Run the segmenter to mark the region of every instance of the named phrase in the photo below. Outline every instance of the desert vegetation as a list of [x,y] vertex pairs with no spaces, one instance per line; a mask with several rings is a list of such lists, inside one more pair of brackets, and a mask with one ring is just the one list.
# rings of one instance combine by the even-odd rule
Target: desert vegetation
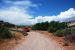
[[5,39],[12,38],[12,34],[9,29],[9,27],[14,27],[14,25],[6,22],[0,21],[0,39]]
[[19,32],[23,35],[25,36],[29,35],[25,32],[18,30],[14,30],[10,28],[15,28],[15,25],[7,22],[0,21],[0,40],[3,39],[8,39],[13,38],[16,33],[11,32],[13,31],[15,32]]
[[32,27],[33,30],[48,30],[49,23],[47,22],[43,22],[41,23],[37,23],[34,25]]
[[46,22],[38,23],[32,26],[32,29],[35,30],[44,30],[52,33],[56,36],[60,37],[64,37],[65,43],[64,41],[65,45],[69,45],[67,44],[68,40],[70,42],[75,42],[75,27],[68,27],[66,23],[67,22],[60,22],[56,21],[52,21],[50,22]]
[[58,30],[61,30],[67,28],[67,24],[66,26],[65,22],[52,21],[50,22],[46,22],[38,23],[32,26],[32,29],[35,30],[46,30],[46,31],[54,33],[55,32]]

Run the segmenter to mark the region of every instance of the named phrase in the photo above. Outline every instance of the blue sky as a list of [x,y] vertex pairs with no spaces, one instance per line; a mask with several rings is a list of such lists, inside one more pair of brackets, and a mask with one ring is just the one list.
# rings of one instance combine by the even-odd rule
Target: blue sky
[[49,21],[49,22],[53,20],[58,21],[65,21],[74,20],[75,18],[75,0],[0,0],[0,20],[1,20],[15,24],[20,25],[30,25],[34,24],[38,22],[42,22]]
[[[38,16],[38,15],[41,16],[39,15],[45,16],[54,15],[58,15],[60,12],[68,10],[70,8],[75,8],[75,0],[31,0],[34,2],[32,3],[37,3],[38,5],[38,3],[42,5],[43,6],[40,6],[38,10],[33,10],[37,12],[33,15]],[[31,10],[32,10],[32,9],[31,8]]]

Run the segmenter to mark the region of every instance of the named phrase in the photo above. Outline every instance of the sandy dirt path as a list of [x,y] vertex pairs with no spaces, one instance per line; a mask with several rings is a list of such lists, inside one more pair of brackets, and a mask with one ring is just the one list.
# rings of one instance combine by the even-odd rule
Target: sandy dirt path
[[61,45],[59,45],[51,39],[47,37],[42,34],[41,34],[38,32],[31,31],[30,33],[29,31],[29,34],[26,39],[26,40],[14,47],[12,50],[65,50],[61,47],[59,46]]

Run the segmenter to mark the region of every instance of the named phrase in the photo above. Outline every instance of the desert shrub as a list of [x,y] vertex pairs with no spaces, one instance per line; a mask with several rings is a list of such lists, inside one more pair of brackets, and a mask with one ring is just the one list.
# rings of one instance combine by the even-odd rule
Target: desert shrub
[[1,21],[0,22],[0,39],[7,39],[12,38],[12,34],[9,29],[10,28],[6,26],[7,22],[5,25],[5,22]]
[[40,22],[42,23],[37,23],[34,25],[32,27],[33,30],[48,30],[49,24],[48,22]]
[[52,32],[52,33],[56,31],[56,28],[52,27],[49,27],[48,30],[48,32]]
[[29,34],[27,32],[18,30],[12,30],[11,28],[11,31],[14,31],[22,33],[25,37],[26,36]]
[[67,42],[75,42],[75,27],[71,28],[66,28],[62,30],[58,30],[53,34],[60,37],[64,36],[65,38],[64,37],[65,42],[64,45],[67,46],[68,45]]
[[61,22],[53,21],[49,23],[49,26],[48,31],[53,33],[57,31],[58,30],[59,30],[63,29],[67,27],[67,25],[63,22]]
[[23,35],[26,36],[29,34],[27,32],[23,32]]
[[58,30],[53,34],[60,37],[62,37],[64,34],[64,30]]
[[75,32],[75,27],[73,27],[70,29],[74,32],[72,33],[75,33],[74,30]]
[[47,31],[48,30],[50,32],[56,32],[58,30],[63,29],[68,26],[63,22],[53,21],[49,22],[51,23],[47,22],[43,22],[34,24],[32,27],[33,30],[46,30]]
[[25,36],[29,35],[28,34],[27,32],[21,31],[17,31],[23,34]]
[[65,31],[64,37],[65,35],[65,40],[69,40],[71,42],[75,42],[75,27],[73,28],[66,28]]
[[12,37],[12,35],[8,28],[4,27],[0,28],[0,39],[8,39]]

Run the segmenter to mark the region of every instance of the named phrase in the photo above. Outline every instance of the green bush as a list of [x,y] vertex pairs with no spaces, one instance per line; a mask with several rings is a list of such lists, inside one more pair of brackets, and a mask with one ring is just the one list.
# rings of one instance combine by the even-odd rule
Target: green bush
[[48,31],[53,33],[57,31],[58,30],[60,30],[66,28],[68,26],[63,22],[59,22],[54,21],[50,22],[49,26]]
[[74,31],[75,31],[75,27],[72,27],[71,30]]
[[32,27],[33,30],[48,30],[49,24],[48,22],[40,22],[42,23],[37,23],[34,25]]
[[58,30],[63,29],[68,26],[63,22],[53,21],[52,20],[49,24],[49,22],[45,22],[37,23],[34,25],[32,27],[33,30],[43,30],[47,31],[48,29],[48,32],[52,32],[52,33],[57,31]]
[[49,27],[48,30],[48,32],[52,32],[52,33],[56,31],[56,28],[52,27]]
[[66,40],[69,40],[71,42],[75,42],[75,27],[73,28],[69,28],[65,29],[65,34],[64,35]]
[[58,30],[53,34],[60,37],[62,37],[64,34],[64,30]]
[[12,38],[12,34],[9,30],[9,29],[5,24],[5,22],[1,21],[0,22],[0,39],[7,39]]
[[12,37],[12,35],[8,28],[4,27],[0,28],[0,39],[8,39]]

